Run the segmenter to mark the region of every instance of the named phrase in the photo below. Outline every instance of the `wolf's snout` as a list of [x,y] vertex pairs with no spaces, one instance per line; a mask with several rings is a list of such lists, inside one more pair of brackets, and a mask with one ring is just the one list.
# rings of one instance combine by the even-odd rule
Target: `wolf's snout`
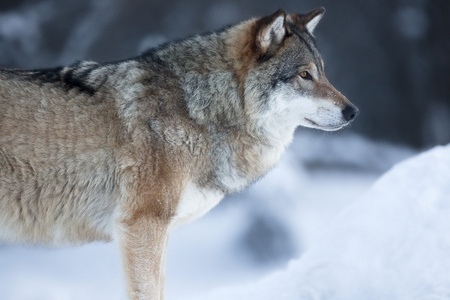
[[357,107],[352,104],[347,104],[342,111],[343,116],[346,121],[350,122],[354,120],[359,113],[359,111]]

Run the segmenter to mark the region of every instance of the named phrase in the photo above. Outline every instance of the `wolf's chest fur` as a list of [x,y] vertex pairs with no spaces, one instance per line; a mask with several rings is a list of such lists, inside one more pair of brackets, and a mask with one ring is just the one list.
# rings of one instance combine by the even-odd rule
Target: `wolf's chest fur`
[[224,194],[220,191],[204,188],[199,187],[192,183],[188,183],[177,206],[176,213],[172,221],[172,226],[176,227],[182,225],[202,216],[219,203],[219,201],[223,198]]
[[[242,150],[242,157],[238,157],[229,151],[229,145],[220,150],[221,156],[216,156],[214,167],[218,182],[222,189],[209,186],[202,187],[190,182],[186,185],[176,210],[176,214],[171,223],[176,226],[189,222],[203,215],[219,203],[225,194],[224,189],[227,191],[238,191],[255,179],[271,169],[278,161],[284,150],[286,145],[290,142],[293,132],[287,131],[279,137],[283,140],[274,146],[253,146],[249,146],[250,149],[246,149]],[[257,165],[247,165],[253,163],[253,160],[258,162]]]

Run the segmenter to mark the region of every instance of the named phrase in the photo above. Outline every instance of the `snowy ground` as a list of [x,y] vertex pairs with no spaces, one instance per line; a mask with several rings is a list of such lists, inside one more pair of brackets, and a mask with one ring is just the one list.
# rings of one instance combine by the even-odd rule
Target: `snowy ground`
[[[449,223],[440,211],[449,213],[449,206],[440,195],[450,201],[449,190],[445,183],[450,181],[450,146],[396,167],[366,193],[374,181],[394,164],[417,153],[401,147],[377,143],[349,134],[325,134],[300,131],[279,166],[266,177],[241,194],[230,196],[203,218],[177,230],[171,236],[167,266],[167,300],[190,299],[400,299],[450,299],[450,283],[445,278],[450,278],[449,261],[441,256],[450,245],[446,232],[450,232]],[[77,248],[57,249],[30,248],[15,246],[0,246],[0,300],[126,299],[118,252],[113,244],[93,244]],[[435,286],[430,281],[435,275],[437,279]],[[435,181],[437,189],[430,187]]]
[[403,300],[418,299],[450,299],[450,145],[444,147],[440,147],[400,164],[378,180],[363,197],[343,210],[331,223],[325,233],[298,260],[292,261],[286,270],[272,274],[260,281],[235,288],[222,289],[211,294],[195,299],[233,299],[237,300],[252,299],[266,300],[277,299],[290,300],[339,299],[346,300],[375,299]]

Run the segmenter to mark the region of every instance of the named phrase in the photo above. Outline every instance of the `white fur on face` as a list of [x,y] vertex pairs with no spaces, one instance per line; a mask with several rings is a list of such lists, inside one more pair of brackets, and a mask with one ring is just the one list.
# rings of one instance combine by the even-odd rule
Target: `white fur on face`
[[306,105],[303,106],[308,109],[301,110],[300,117],[300,126],[318,129],[326,131],[335,131],[340,129],[349,123],[344,119],[341,108],[331,100],[327,99],[315,99],[307,97],[302,97],[298,100]]
[[270,134],[274,137],[281,138],[288,143],[292,137],[294,131],[297,126],[300,126],[328,131],[337,131],[349,123],[343,117],[340,107],[330,99],[315,98],[304,96],[300,96],[294,92],[284,92],[280,90],[272,95],[271,106],[260,120],[260,125]]

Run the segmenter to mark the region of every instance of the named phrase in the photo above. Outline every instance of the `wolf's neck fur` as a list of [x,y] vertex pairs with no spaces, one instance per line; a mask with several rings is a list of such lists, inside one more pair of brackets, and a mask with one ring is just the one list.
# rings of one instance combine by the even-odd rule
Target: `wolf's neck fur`
[[[209,133],[212,152],[212,159],[216,165],[215,175],[220,180],[220,187],[225,193],[239,190],[252,181],[267,173],[278,161],[286,145],[290,142],[293,132],[283,132],[283,136],[272,135],[273,130],[264,126],[273,126],[271,121],[266,122],[254,119],[250,114],[255,112],[247,111],[242,87],[245,83],[239,75],[240,70],[236,70],[237,61],[231,61],[229,53],[230,49],[228,32],[224,31],[220,33],[213,33],[206,36],[196,37],[162,47],[155,52],[156,57],[168,64],[170,68],[180,79],[181,86],[184,91],[185,102],[191,118],[195,120],[197,124],[206,128]],[[202,53],[194,57],[191,53]]]
[[[238,92],[238,84],[235,77],[232,63],[225,58],[227,50],[224,41],[225,32],[220,33],[212,33],[205,36],[198,36],[166,46],[156,52],[158,57],[168,63],[170,67],[180,79],[190,117],[195,120],[199,124],[203,125],[208,124],[218,124],[225,127],[236,126],[242,123],[242,116],[243,110],[241,97]],[[194,56],[193,53],[202,54]]]

